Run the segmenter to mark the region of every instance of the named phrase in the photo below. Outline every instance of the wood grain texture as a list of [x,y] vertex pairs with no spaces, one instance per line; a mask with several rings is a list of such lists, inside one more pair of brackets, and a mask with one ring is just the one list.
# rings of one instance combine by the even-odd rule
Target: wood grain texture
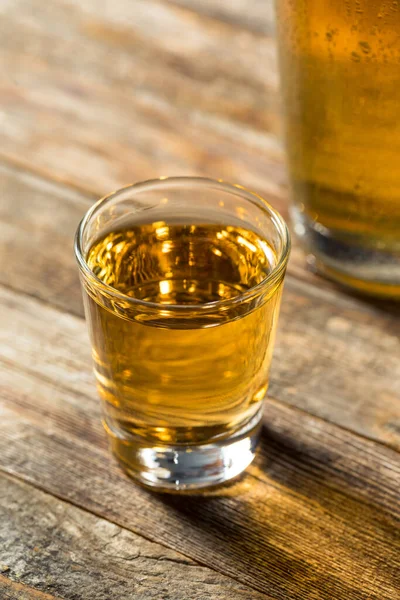
[[[281,312],[280,324],[271,376],[271,394],[279,399],[362,434],[400,448],[400,366],[398,361],[400,324],[397,317],[354,299],[334,295],[332,291],[307,285],[288,275]],[[2,202],[0,206],[0,253],[4,265],[0,273],[0,283],[80,316],[82,312],[78,275],[72,249],[73,236],[78,221],[93,201],[80,193],[46,181],[36,176],[0,165],[0,175],[2,183]],[[18,340],[42,333],[42,359],[58,371],[59,381],[91,380],[89,345],[81,323],[76,327],[80,333],[68,334],[68,325],[60,326],[56,332],[46,328],[48,316],[40,310],[25,314],[30,309],[23,302],[15,304],[15,312],[4,320],[4,351],[17,356],[19,351],[29,369],[35,365],[35,342],[21,344]],[[70,322],[61,314],[57,319],[60,324]],[[54,339],[64,340],[65,335],[68,339],[54,348]],[[79,343],[72,342],[75,335]]]
[[267,0],[230,0],[229,2],[210,0],[168,0],[168,2],[191,10],[201,15],[207,16],[237,25],[238,28],[243,29],[245,28],[265,34],[270,33],[274,30],[274,24],[273,3]]
[[[19,583],[9,579],[5,576],[0,574],[0,598],[3,600],[64,600],[59,597],[49,594],[41,592],[24,584]],[[7,567],[6,571],[9,571]],[[1,566],[0,571],[1,573]]]
[[203,174],[233,180],[279,196],[284,182],[281,146],[275,135],[279,128],[275,42],[272,37],[253,33],[224,23],[202,17],[181,7],[152,0],[97,1],[57,0],[45,5],[39,0],[17,0],[5,5],[2,16],[3,27],[0,42],[0,70],[4,74],[0,82],[0,110],[4,116],[1,122],[2,152],[23,159],[25,163],[94,190],[101,194],[130,181],[168,174]]
[[[62,364],[63,351],[78,363],[84,356],[79,350],[84,330],[83,321],[31,299],[3,290],[1,314],[5,321],[20,323],[18,353],[5,356],[0,374],[3,398],[0,443],[0,464],[1,468],[87,510],[171,548],[277,599],[327,598],[376,599],[397,597],[400,541],[397,520],[400,513],[398,490],[400,475],[400,455],[395,452],[270,399],[266,404],[265,423],[260,453],[244,478],[234,485],[198,498],[184,498],[155,495],[135,486],[122,472],[108,453],[105,437],[100,425],[100,407],[90,382]],[[44,320],[34,339],[23,331],[36,312]],[[7,308],[26,310],[30,318],[25,321],[7,312]],[[53,361],[46,359],[46,335],[53,340]],[[70,373],[70,382],[60,376],[63,371]]]
[[272,373],[271,394],[279,399],[267,400],[261,447],[256,460],[241,481],[198,497],[158,496],[136,486],[121,472],[108,451],[90,367],[90,355],[71,240],[78,221],[94,198],[128,182],[168,174],[199,174],[237,181],[263,194],[287,215],[286,177],[280,140],[279,97],[271,2],[235,0],[225,3],[208,0],[52,0],[6,0],[0,3],[0,114],[1,156],[10,166],[0,165],[0,469],[26,482],[0,475],[0,506],[6,518],[0,519],[0,597],[9,600],[148,598],[270,598],[274,600],[397,600],[400,592],[399,454],[387,446],[400,447],[399,311],[346,296],[304,269],[304,258],[295,243],[289,268]]
[[266,595],[258,593],[239,583],[191,560],[176,552],[154,543],[40,491],[20,481],[0,475],[0,559],[9,581],[0,578],[0,598],[2,589],[12,591],[10,598],[49,600],[53,598],[95,600],[148,600],[226,599],[258,600],[267,599]]

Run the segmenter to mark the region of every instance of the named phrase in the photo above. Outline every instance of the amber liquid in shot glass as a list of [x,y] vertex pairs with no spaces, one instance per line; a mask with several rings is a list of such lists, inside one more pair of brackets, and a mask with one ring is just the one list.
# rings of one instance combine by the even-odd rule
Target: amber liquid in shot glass
[[[162,489],[189,490],[220,483],[237,475],[251,462],[255,450],[263,400],[266,393],[285,265],[281,258],[288,244],[286,228],[278,216],[260,213],[258,231],[254,220],[247,224],[243,208],[246,202],[240,189],[209,181],[182,178],[151,183],[156,187],[170,186],[149,209],[147,203],[135,210],[123,208],[120,215],[115,214],[87,240],[83,258],[88,271],[82,275],[86,311],[91,337],[96,379],[104,410],[104,421],[114,453],[127,471],[143,483]],[[210,185],[209,195],[217,200],[220,193],[224,212],[198,201],[186,211],[173,201],[174,193],[181,197],[184,184],[189,185],[188,196],[193,195],[196,181],[203,195]],[[261,215],[271,225],[263,232]],[[257,211],[249,202],[248,210]]]

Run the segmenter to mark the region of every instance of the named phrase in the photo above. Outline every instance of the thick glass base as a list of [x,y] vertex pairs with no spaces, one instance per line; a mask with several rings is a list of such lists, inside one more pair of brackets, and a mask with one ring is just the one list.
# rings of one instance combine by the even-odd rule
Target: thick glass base
[[396,299],[400,299],[400,251],[390,251],[370,246],[357,237],[346,239],[341,238],[338,234],[309,219],[295,207],[292,207],[291,214],[296,235],[300,238],[306,249],[315,259],[315,267],[321,274],[346,286],[366,294],[377,297]]
[[229,438],[202,445],[174,446],[152,445],[123,431],[107,420],[104,424],[110,440],[112,451],[125,471],[140,483],[146,486],[165,492],[190,492],[219,485],[234,478],[244,471],[254,458],[259,436],[260,427],[261,411],[239,431]]

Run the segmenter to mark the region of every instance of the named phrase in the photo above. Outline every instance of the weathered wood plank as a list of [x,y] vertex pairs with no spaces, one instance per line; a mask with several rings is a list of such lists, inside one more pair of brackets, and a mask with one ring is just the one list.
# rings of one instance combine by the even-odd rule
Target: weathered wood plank
[[58,597],[45,593],[44,593],[25,585],[11,580],[0,574],[0,598],[3,600],[65,600]]
[[275,45],[273,39],[200,17],[185,9],[151,0],[123,1],[117,11],[114,2],[57,0],[44,6],[40,0],[19,0],[5,5],[2,17],[4,25],[0,42],[0,68],[4,74],[0,83],[0,109],[5,116],[1,123],[2,151],[79,184],[103,193],[124,183],[162,174],[205,174],[242,182],[263,191],[280,195],[284,179],[281,148],[275,134],[279,126]]
[[227,2],[211,0],[166,0],[170,3],[185,7],[199,14],[222,20],[231,23],[236,24],[240,29],[247,28],[265,34],[274,30],[274,18],[273,3],[269,0],[231,0]]
[[[74,263],[73,252],[74,233],[80,217],[84,214],[91,204],[90,200],[81,194],[26,173],[0,165],[0,187],[1,191],[0,214],[1,229],[0,252],[2,267],[2,281],[10,286],[36,296],[42,282],[46,282],[46,290],[38,296],[44,301],[61,306],[76,314],[82,314],[81,295],[77,273]],[[49,257],[44,261],[44,256]]]
[[168,497],[147,492],[130,482],[108,453],[99,426],[99,408],[97,402],[59,389],[57,383],[21,372],[14,364],[1,371],[5,401],[1,409],[0,464],[2,469],[25,479],[60,497],[199,561],[277,599],[333,598],[366,599],[397,598],[400,538],[395,518],[400,512],[398,493],[400,456],[395,452],[270,400],[266,404],[266,423],[261,452],[245,477],[233,486],[196,498]]
[[[398,598],[398,534],[393,521],[398,512],[398,457],[394,452],[269,399],[261,453],[245,478],[233,487],[202,498],[161,498],[148,493],[130,483],[109,457],[98,421],[98,404],[94,398],[82,321],[34,300],[2,290],[4,337],[2,388],[6,401],[1,419],[0,460],[4,468],[68,500],[183,552],[280,600],[318,598]],[[197,0],[113,2],[58,0],[45,6],[37,0],[18,0],[1,5],[4,18],[0,43],[0,68],[6,75],[0,83],[2,151],[11,159],[86,189],[104,192],[129,180],[173,172],[223,176],[274,195],[279,208],[285,209],[284,174],[276,132],[278,127],[274,41],[241,28],[224,10],[202,19],[193,12]],[[323,289],[307,287],[289,277],[283,309],[283,327],[277,347],[272,388],[282,399],[389,444],[398,445],[399,366],[396,361],[398,320],[373,308]],[[50,185],[45,195],[38,186],[30,215],[26,200],[37,183],[33,177],[18,195],[12,183],[0,228],[4,234],[4,284],[80,315],[81,311],[69,243],[73,216],[85,202],[77,193],[66,194],[68,207],[56,217],[64,192]],[[295,253],[290,272],[307,279]],[[17,216],[8,199],[17,197],[22,215]]]
[[126,600],[142,600],[166,598],[180,600],[212,598],[218,600],[235,598],[261,600],[267,597],[227,577],[196,563],[180,554],[125,530],[118,526],[61,501],[26,484],[0,474],[0,561],[10,580],[0,576],[0,592],[10,590],[9,598],[25,600],[50,600],[61,597],[66,600],[110,600],[122,598]]
[[[0,186],[1,192],[0,215],[1,226],[0,253],[2,265],[3,283],[20,290],[29,295],[33,295],[48,303],[63,307],[70,312],[82,315],[82,305],[77,270],[72,268],[74,264],[73,253],[73,240],[79,217],[83,215],[91,204],[90,200],[82,194],[22,171],[0,164]],[[45,281],[46,291],[38,292]],[[43,254],[48,256],[47,265],[43,260]]]
[[[362,434],[400,448],[400,366],[398,362],[400,323],[398,318],[354,299],[334,295],[332,291],[307,285],[288,276],[282,305],[280,325],[272,371],[271,393],[279,399]],[[72,251],[72,240],[77,223],[91,202],[79,193],[30,175],[0,165],[0,175],[2,183],[2,201],[0,205],[0,252],[3,267],[0,273],[0,283],[53,304],[77,315],[83,315],[77,270]],[[7,300],[3,295],[9,317],[4,311],[3,358],[20,356],[27,368],[34,369],[37,362],[37,335],[42,337],[41,359],[67,387],[92,389],[88,343],[82,324],[56,312],[51,317],[35,303],[31,304],[20,298]]]

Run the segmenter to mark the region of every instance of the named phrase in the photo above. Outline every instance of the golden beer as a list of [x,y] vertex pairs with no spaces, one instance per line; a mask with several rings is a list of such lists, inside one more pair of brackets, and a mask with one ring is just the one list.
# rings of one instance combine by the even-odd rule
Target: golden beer
[[102,201],[80,226],[76,250],[81,272],[86,316],[89,326],[97,385],[103,405],[104,423],[114,453],[127,472],[146,484],[165,489],[190,489],[224,481],[240,473],[253,458],[260,423],[262,404],[268,388],[269,372],[289,243],[285,225],[277,213],[259,198],[242,189],[209,180],[182,178],[152,182],[123,190]]
[[400,14],[398,1],[364,0],[276,0],[279,37],[282,85],[286,117],[286,140],[296,231],[304,240],[323,272],[345,283],[370,293],[400,297]]

